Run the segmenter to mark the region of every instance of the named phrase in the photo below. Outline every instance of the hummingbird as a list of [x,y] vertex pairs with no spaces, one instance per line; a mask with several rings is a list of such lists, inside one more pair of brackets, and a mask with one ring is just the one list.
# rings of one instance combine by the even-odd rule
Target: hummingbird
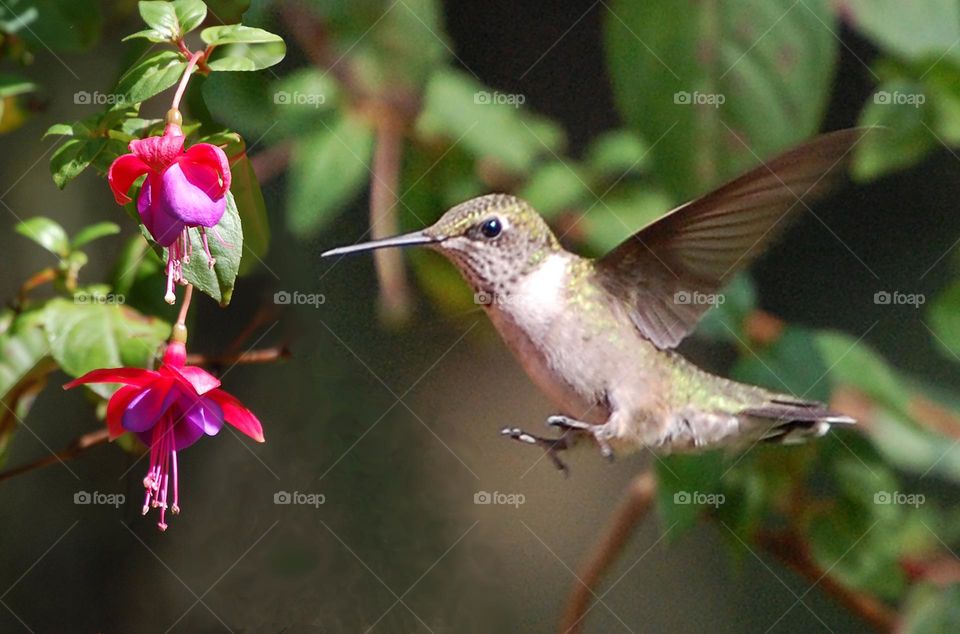
[[567,471],[557,454],[585,439],[592,440],[605,458],[646,448],[658,453],[690,453],[719,448],[745,448],[759,442],[793,443],[824,436],[833,424],[854,424],[856,420],[831,410],[824,404],[730,380],[701,370],[674,350],[692,331],[725,284],[776,239],[803,209],[842,180],[848,155],[867,129],[848,129],[824,134],[783,153],[706,194],[668,212],[629,237],[607,254],[594,260],[566,250],[538,212],[523,200],[508,194],[491,194],[471,199],[446,211],[432,227],[394,237],[332,249],[321,255],[331,257],[392,247],[422,246],[440,252],[453,263],[474,291],[497,331],[532,380],[561,410],[546,421],[560,436],[542,437],[511,426],[500,433],[521,442],[543,447],[559,470]]

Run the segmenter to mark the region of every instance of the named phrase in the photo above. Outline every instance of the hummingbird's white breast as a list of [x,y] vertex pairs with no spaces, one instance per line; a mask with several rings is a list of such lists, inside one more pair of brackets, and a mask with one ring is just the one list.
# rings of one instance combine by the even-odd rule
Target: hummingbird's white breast
[[490,319],[527,373],[538,387],[566,411],[585,420],[604,421],[607,415],[602,407],[598,408],[593,390],[582,385],[571,384],[562,369],[578,363],[574,356],[581,347],[572,344],[577,334],[569,327],[566,296],[570,262],[575,256],[562,252],[550,255],[533,271],[522,277],[502,299],[487,306]]
[[565,291],[569,257],[561,253],[549,255],[538,268],[524,277],[516,284],[515,289],[508,293],[504,299],[501,308],[510,314],[513,320],[526,329],[548,327],[563,309],[563,295]]

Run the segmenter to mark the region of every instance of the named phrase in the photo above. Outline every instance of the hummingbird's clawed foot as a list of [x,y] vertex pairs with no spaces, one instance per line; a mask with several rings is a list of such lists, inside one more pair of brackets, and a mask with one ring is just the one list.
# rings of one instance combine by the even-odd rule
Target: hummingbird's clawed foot
[[604,425],[598,425],[576,420],[566,416],[560,415],[554,415],[547,418],[547,425],[559,428],[566,431],[573,431],[584,432],[592,435],[599,448],[602,456],[610,462],[614,460],[614,453],[607,440],[604,428]]
[[502,428],[501,434],[517,441],[527,444],[538,445],[544,448],[548,457],[550,458],[556,468],[563,473],[565,477],[569,475],[569,470],[567,466],[558,456],[558,452],[569,448],[569,444],[566,437],[562,436],[558,438],[544,438],[530,434],[518,428]]

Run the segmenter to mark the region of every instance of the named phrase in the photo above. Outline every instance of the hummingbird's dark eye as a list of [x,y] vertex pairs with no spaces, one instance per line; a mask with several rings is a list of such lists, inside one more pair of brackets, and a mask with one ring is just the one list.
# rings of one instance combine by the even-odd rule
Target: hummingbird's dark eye
[[498,236],[502,231],[502,224],[498,218],[494,217],[483,222],[480,228],[481,234],[488,239],[492,239]]

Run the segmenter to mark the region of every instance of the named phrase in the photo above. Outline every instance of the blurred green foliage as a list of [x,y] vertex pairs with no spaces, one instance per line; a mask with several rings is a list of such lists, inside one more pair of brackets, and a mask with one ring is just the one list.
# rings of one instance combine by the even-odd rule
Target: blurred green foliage
[[[888,134],[869,135],[854,151],[853,175],[864,182],[914,165],[935,148],[960,146],[960,4],[954,0],[878,1],[737,0],[724,3],[612,0],[603,21],[607,68],[623,125],[595,138],[580,156],[570,156],[562,127],[528,107],[525,97],[485,85],[457,60],[444,30],[440,6],[432,0],[315,0],[299,3],[223,1],[182,1],[139,3],[147,28],[130,37],[157,43],[187,41],[221,47],[187,94],[190,142],[204,140],[230,147],[234,181],[214,272],[192,265],[191,280],[222,304],[230,300],[235,277],[253,271],[270,243],[267,214],[253,166],[258,155],[285,159],[287,206],[280,221],[299,239],[312,240],[382,176],[371,167],[385,121],[403,131],[396,210],[401,227],[420,227],[457,202],[491,190],[515,192],[539,208],[569,243],[587,253],[600,254],[667,210],[818,131],[829,99],[843,22],[880,51],[870,70],[876,90],[861,110],[860,125],[888,127]],[[737,379],[857,409],[862,429],[836,432],[809,446],[758,448],[739,455],[658,458],[660,512],[674,539],[706,514],[726,524],[734,552],[772,529],[798,538],[818,565],[843,584],[900,608],[905,632],[939,632],[960,630],[957,580],[935,582],[918,572],[952,560],[960,535],[955,499],[960,485],[960,416],[942,403],[944,390],[906,377],[856,336],[786,324],[759,331],[755,319],[765,318],[748,275],[728,287],[724,303],[707,315],[696,336],[735,355],[732,374]],[[113,230],[99,224],[70,240],[54,221],[35,217],[17,229],[56,257],[50,276],[64,297],[128,296],[128,306],[60,299],[0,312],[0,400],[22,418],[55,365],[74,375],[97,366],[146,365],[167,333],[169,317],[138,289],[156,283],[162,264],[140,237],[129,243],[112,285],[83,286],[77,281],[86,242]],[[51,159],[52,175],[60,188],[90,167],[101,174],[131,139],[160,132],[161,121],[138,118],[139,104],[174,86],[185,68],[184,56],[169,48],[148,53],[116,81],[115,102],[93,116],[48,130],[65,138]],[[42,78],[29,78],[29,63],[40,41],[54,42],[62,54],[97,44],[104,21],[94,1],[10,0],[0,10],[4,65],[16,67],[0,76],[1,132],[22,122],[24,98],[42,87]],[[454,273],[429,254],[413,254],[411,267],[424,293],[446,311],[458,312],[472,306],[470,294]],[[960,363],[960,280],[925,307],[932,336],[946,357]],[[675,496],[689,490],[724,495],[726,505],[678,504]],[[0,458],[16,425],[6,412],[0,418]],[[244,73],[275,65],[287,50],[273,30],[289,37],[291,59],[263,74]],[[224,26],[214,15],[237,21],[247,26]]]

